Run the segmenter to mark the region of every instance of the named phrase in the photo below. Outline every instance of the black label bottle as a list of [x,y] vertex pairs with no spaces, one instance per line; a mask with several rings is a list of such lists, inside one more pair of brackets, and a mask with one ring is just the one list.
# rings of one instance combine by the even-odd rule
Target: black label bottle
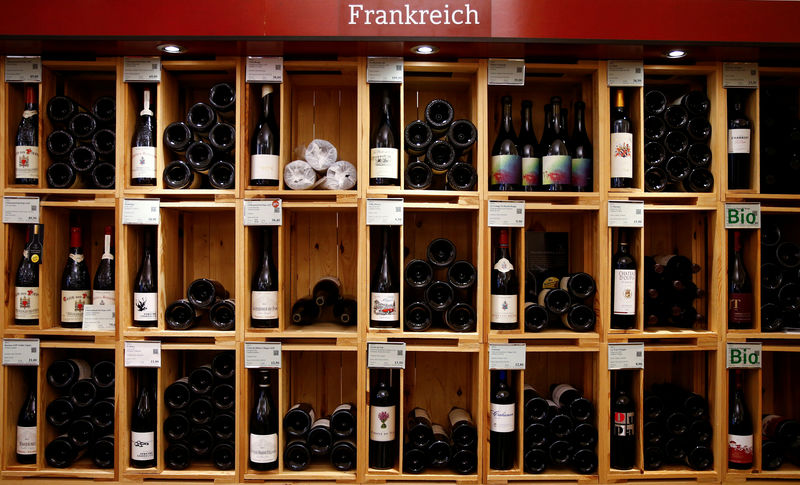
[[137,399],[134,404],[130,427],[131,431],[130,463],[133,468],[150,468],[156,466],[156,444],[155,440],[156,422],[156,404],[152,386],[151,369],[140,370],[139,390]]
[[395,463],[397,438],[396,433],[396,408],[397,398],[391,383],[391,369],[378,369],[375,386],[370,393],[370,423],[369,446],[369,467],[376,469],[391,469]]
[[143,107],[137,120],[131,146],[131,178],[132,176],[131,184],[135,186],[144,186],[148,185],[152,186],[156,184],[156,146],[155,121],[153,112],[150,108],[150,89],[145,89],[143,93]]
[[39,178],[38,108],[34,85],[26,84],[25,89],[25,107],[17,130],[15,142],[15,175],[14,184],[34,185],[38,184]]
[[250,418],[249,441],[249,464],[252,469],[261,471],[276,469],[278,464],[278,418],[272,396],[269,371],[261,369],[256,377],[255,404]]
[[617,371],[615,376],[616,380],[611,406],[612,427],[610,460],[612,468],[616,469],[625,470],[633,468],[635,463],[636,451],[635,422],[635,404],[628,390],[629,383],[623,371]]
[[263,230],[262,242],[263,246],[263,254],[260,265],[253,279],[251,289],[251,325],[256,328],[278,328],[278,283],[277,272],[272,253],[272,229],[266,226]]
[[618,88],[615,93],[615,100],[611,115],[611,188],[628,188],[632,186],[633,172],[633,143],[632,124],[625,110],[624,91]]
[[144,249],[140,267],[134,283],[133,304],[133,325],[137,327],[153,327],[157,326],[158,314],[157,310],[158,304],[157,281],[156,265],[154,251],[154,236],[152,230],[146,229],[144,235]]
[[278,186],[280,164],[279,157],[279,133],[272,106],[273,87],[266,83],[262,88],[262,95],[264,115],[256,129],[251,142],[250,184],[256,186]]
[[380,117],[371,141],[370,152],[370,185],[399,185],[399,150],[392,126],[391,103],[388,89],[384,89]]
[[390,253],[390,237],[391,231],[389,226],[383,226],[383,246],[380,261],[372,280],[371,284],[370,307],[370,327],[395,327],[399,325],[399,283],[396,279],[393,269],[393,259]]
[[511,110],[512,106],[511,96],[503,96],[501,100],[502,106],[502,117],[498,133],[491,151],[490,174],[490,190],[500,191],[519,190],[522,172],[521,159],[517,149],[517,138],[513,127]]

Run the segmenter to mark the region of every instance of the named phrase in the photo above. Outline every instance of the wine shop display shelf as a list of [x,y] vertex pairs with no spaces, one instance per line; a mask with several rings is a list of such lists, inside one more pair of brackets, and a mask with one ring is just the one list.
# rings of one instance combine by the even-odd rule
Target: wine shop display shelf
[[600,208],[601,203],[601,197],[599,193],[585,192],[520,192],[516,191],[500,192],[489,191],[486,196],[488,200],[524,200],[526,204],[526,209],[537,208],[557,210],[587,210]]
[[536,483],[571,484],[585,484],[598,483],[599,479],[598,475],[577,475],[566,470],[562,472],[557,470],[550,472],[546,472],[539,474],[529,474],[519,475],[517,470],[502,471],[492,470],[487,477],[487,483],[500,485],[503,484],[525,482]]
[[599,348],[600,342],[600,334],[592,332],[582,333],[567,330],[551,329],[547,329],[536,333],[528,332],[521,334],[515,331],[492,331],[488,338],[489,343],[523,343],[541,348],[548,347],[569,349],[576,348],[584,348],[588,350],[593,350]]
[[655,192],[619,193],[615,192],[609,194],[609,200],[630,200],[643,201],[645,205],[646,210],[664,210],[668,211],[679,210],[689,211],[692,210],[716,210],[718,203],[716,195],[712,195],[697,193]]

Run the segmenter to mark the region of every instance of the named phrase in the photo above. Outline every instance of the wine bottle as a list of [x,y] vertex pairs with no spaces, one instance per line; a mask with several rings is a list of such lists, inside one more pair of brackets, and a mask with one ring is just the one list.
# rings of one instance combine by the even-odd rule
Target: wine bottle
[[185,441],[188,437],[191,426],[186,414],[182,413],[172,413],[165,419],[163,427],[165,438],[171,443]]
[[568,291],[571,297],[580,300],[585,300],[594,296],[596,289],[595,279],[587,273],[577,272],[563,277],[560,280],[559,287],[564,290]]
[[46,144],[47,150],[52,160],[65,160],[75,145],[75,139],[67,130],[58,129],[52,131],[47,137]]
[[78,328],[82,327],[84,305],[90,301],[90,282],[88,268],[84,260],[82,245],[81,228],[77,227],[70,227],[70,249],[67,261],[62,274],[61,289],[61,326],[65,328]]
[[249,464],[252,469],[262,471],[276,469],[278,464],[278,417],[272,396],[270,375],[267,369],[259,369],[256,378],[255,403],[250,417],[249,428]]
[[219,112],[226,113],[234,110],[236,101],[235,89],[232,83],[223,82],[213,85],[209,92],[209,101],[212,107]]
[[382,251],[379,263],[373,276],[371,283],[370,310],[370,327],[397,327],[399,322],[399,283],[395,280],[393,259],[390,253],[391,237],[390,226],[383,226],[382,230],[383,234]]
[[468,163],[457,161],[445,175],[445,181],[447,185],[446,189],[458,191],[469,191],[474,190],[477,180],[477,173],[474,167]]
[[291,315],[292,322],[297,325],[310,325],[321,315],[321,307],[317,306],[313,299],[309,298],[301,298],[292,306]]
[[647,142],[644,147],[644,155],[646,167],[662,167],[666,159],[666,149],[662,143],[656,142]]
[[523,397],[524,401],[523,412],[525,421],[530,422],[541,423],[547,421],[550,416],[550,407],[547,401],[535,390],[533,386],[526,384],[524,387],[524,393]]
[[503,96],[501,100],[502,108],[502,116],[500,126],[491,151],[490,172],[490,190],[499,191],[518,190],[520,186],[522,173],[521,166],[521,157],[517,149],[517,138],[513,127],[511,110],[512,106],[511,96]]
[[60,189],[70,188],[74,186],[76,182],[76,173],[68,163],[54,162],[47,168],[46,175],[46,179],[49,187]]
[[629,393],[629,380],[623,371],[615,371],[615,384],[611,406],[611,411],[613,423],[611,438],[611,451],[610,456],[611,468],[625,470],[633,468],[635,463],[636,451],[637,444],[635,434],[635,404],[632,397]]
[[710,445],[713,437],[713,430],[710,422],[704,419],[696,419],[689,425],[689,436],[695,443],[705,445]]
[[510,258],[508,229],[500,229],[498,244],[498,254],[492,270],[491,283],[491,293],[492,297],[491,310],[491,330],[511,330],[519,327],[517,315],[518,307],[518,285],[516,272]]
[[209,143],[216,153],[219,154],[227,153],[233,150],[235,146],[236,134],[235,128],[232,124],[225,122],[221,122],[214,125],[208,133],[208,139]]
[[738,97],[733,100],[733,108],[728,116],[728,189],[750,189],[750,165],[751,123],[744,112],[742,99]]
[[732,329],[747,329],[751,328],[753,323],[752,316],[753,300],[752,289],[747,271],[745,267],[742,250],[741,231],[734,231],[734,253],[731,262],[729,277],[728,327]]
[[457,254],[455,244],[447,238],[436,238],[431,241],[428,246],[426,252],[429,263],[436,268],[445,268],[450,266],[455,260]]
[[762,470],[778,470],[783,464],[785,451],[779,443],[764,438],[762,445]]
[[90,178],[94,187],[98,189],[113,189],[115,186],[116,170],[115,166],[107,162],[99,163],[94,166],[91,171]]
[[450,461],[450,468],[455,472],[461,475],[467,475],[476,473],[478,464],[477,458],[477,454],[473,449],[465,448],[455,448],[453,451]]
[[110,96],[101,96],[96,99],[92,105],[90,111],[96,120],[103,125],[113,125],[115,121],[116,110],[115,99]]
[[397,451],[397,439],[395,430],[397,399],[392,383],[391,369],[376,369],[375,373],[374,386],[371,387],[369,399],[370,413],[369,456],[369,467],[376,469],[390,469],[394,467]]
[[15,184],[37,185],[39,181],[39,153],[38,126],[39,122],[37,97],[34,89],[34,85],[26,84],[25,89],[25,106],[17,130],[15,141]]
[[669,131],[663,139],[664,146],[669,154],[674,155],[680,155],[686,152],[690,143],[687,135],[682,131]]
[[209,309],[220,300],[228,298],[229,294],[222,284],[215,280],[204,278],[200,278],[191,282],[187,289],[187,298],[194,307],[201,309]]
[[593,190],[593,147],[586,132],[585,117],[585,102],[579,101],[575,103],[575,124],[571,148],[572,152],[571,183],[574,190],[580,192],[589,192]]
[[673,104],[667,107],[664,112],[664,120],[670,130],[681,130],[685,128],[689,118],[689,112],[682,106]]
[[569,329],[576,332],[588,332],[594,329],[596,322],[596,316],[594,310],[588,305],[578,303],[570,306],[566,312],[561,315],[561,320],[564,326]]
[[96,439],[90,449],[90,453],[93,464],[98,468],[103,469],[109,469],[114,467],[115,458],[114,435],[110,434]]
[[597,454],[593,450],[584,448],[583,449],[579,449],[570,457],[570,465],[577,473],[587,475],[594,473],[597,470],[598,460]]
[[89,141],[97,129],[97,121],[89,112],[78,112],[68,120],[67,128],[72,135],[79,140],[84,141]]
[[156,186],[156,146],[155,121],[153,112],[150,108],[150,89],[143,89],[143,107],[137,119],[131,144],[131,163],[132,167],[131,178],[131,184],[135,186]]
[[404,147],[406,152],[410,155],[416,157],[420,156],[426,153],[429,145],[433,142],[434,136],[430,126],[423,120],[415,120],[406,125],[404,132]]
[[453,303],[455,296],[455,292],[453,288],[449,283],[442,281],[433,281],[425,290],[424,297],[427,304],[433,311],[446,311]]
[[429,444],[433,436],[432,423],[429,412],[425,409],[417,407],[409,412],[406,424],[407,434],[409,442],[418,448],[426,448]]
[[186,162],[182,160],[172,160],[165,168],[163,174],[163,181],[166,188],[175,189],[188,189],[199,188],[201,184],[201,177],[195,177],[194,173]]
[[710,167],[712,156],[711,148],[705,143],[691,143],[687,149],[686,155],[693,167],[700,168],[706,168]]
[[233,440],[235,429],[235,419],[233,413],[217,413],[212,420],[211,427],[216,440]]
[[450,285],[460,290],[465,290],[473,287],[477,278],[477,272],[474,266],[468,261],[464,260],[460,260],[454,262],[448,269],[447,274]]
[[477,317],[475,309],[469,303],[461,302],[457,302],[449,307],[444,314],[444,323],[449,329],[455,332],[473,332],[476,328]]
[[144,243],[142,260],[133,286],[133,326],[138,327],[156,327],[158,324],[158,292],[155,254],[154,253],[154,235],[153,230],[146,229],[144,232]]
[[614,105],[611,116],[611,188],[631,188],[633,179],[633,141],[632,124],[626,112],[624,94],[623,89],[616,89]]
[[550,409],[548,415],[549,417],[548,428],[553,437],[558,440],[565,440],[569,438],[572,432],[574,425],[572,418],[567,414],[567,410],[559,407],[557,403],[551,400],[547,400]]
[[114,131],[105,127],[95,132],[91,140],[91,147],[95,152],[99,160],[114,162],[116,144]]
[[546,308],[551,315],[561,315],[565,313],[569,310],[571,302],[570,297],[568,292],[559,288],[543,288],[538,295],[538,304]]
[[686,178],[682,182],[684,189],[689,192],[698,192],[707,193],[712,191],[714,182],[713,175],[708,169],[699,167],[692,170]]
[[394,133],[389,90],[385,88],[382,95],[382,105],[377,124],[370,143],[370,185],[384,186],[389,185],[399,185],[399,156],[397,143]]
[[465,409],[457,407],[453,407],[448,414],[448,418],[450,426],[452,440],[455,448],[474,448],[477,444],[477,429],[469,412]]
[[707,116],[710,108],[710,101],[704,92],[699,90],[693,90],[675,100],[672,104],[675,105],[679,105],[685,108],[690,115],[694,116]]
[[215,330],[226,331],[234,330],[235,326],[235,301],[232,299],[226,299],[224,300],[218,300],[209,310],[209,320],[212,326]]
[[254,186],[278,186],[279,180],[280,162],[279,158],[280,150],[279,131],[272,104],[273,96],[273,86],[265,83],[262,88],[263,115],[251,138],[250,177],[250,184]]
[[330,427],[336,441],[344,438],[348,438],[354,434],[356,427],[356,407],[351,403],[342,403],[332,411],[330,421]]
[[669,413],[665,422],[667,428],[673,436],[682,436],[687,433],[690,425],[691,424],[687,415],[680,411],[674,411]]
[[91,378],[101,395],[113,395],[115,382],[115,365],[113,361],[104,360],[98,362],[92,367],[91,374]]
[[477,139],[477,130],[474,124],[470,121],[466,119],[459,119],[452,122],[447,132],[447,139],[454,148],[457,154],[462,155],[469,150],[473,146]]
[[553,129],[553,137],[546,152],[543,152],[542,161],[542,188],[546,191],[563,191],[568,190],[571,183],[571,170],[572,162],[566,142],[564,134],[565,127],[562,126],[561,113],[561,98],[556,96],[551,98],[550,104],[552,109]]
[[186,162],[193,171],[199,174],[208,174],[209,170],[214,162],[214,150],[212,146],[204,140],[200,139],[193,142],[187,147],[185,155]]
[[357,450],[355,444],[352,440],[346,439],[335,442],[331,450],[330,457],[330,462],[335,469],[339,471],[348,471],[353,469],[356,465]]
[[429,145],[426,154],[426,161],[434,174],[439,175],[445,174],[452,167],[456,160],[456,152],[453,146],[446,140],[436,140]]
[[620,329],[634,328],[636,321],[636,262],[630,253],[628,243],[624,233],[620,233],[616,252],[612,260],[612,307],[611,328]]
[[37,380],[34,371],[27,371],[25,376],[28,387],[28,392],[18,415],[16,431],[16,459],[19,464],[35,464],[37,452],[37,389],[36,391]]
[[333,315],[336,321],[343,325],[351,326],[357,324],[357,304],[354,298],[341,298],[335,302],[333,306]]
[[800,423],[799,421],[775,414],[763,415],[762,422],[762,435],[766,438],[774,441],[784,446],[789,447],[800,438]]
[[236,370],[236,365],[235,354],[230,351],[226,352],[221,352],[214,357],[211,364],[211,369],[215,380],[224,381],[230,381],[234,378]]
[[302,437],[306,435],[312,424],[316,419],[316,415],[311,405],[307,403],[301,402],[294,405],[288,410],[283,420],[283,428],[287,435],[291,437]]
[[598,439],[598,431],[591,423],[578,423],[573,431],[573,439],[577,445],[583,448],[594,448]]
[[93,405],[97,396],[97,389],[94,383],[94,381],[90,378],[79,380],[72,385],[70,389],[70,393],[76,412],[84,413]]
[[405,321],[404,323],[406,330],[414,332],[420,332],[428,330],[432,324],[433,314],[431,308],[423,301],[414,301],[406,305],[404,312]]
[[407,442],[404,444],[403,457],[403,468],[405,473],[414,474],[420,474],[424,472],[426,468],[426,450],[416,447],[411,442]]
[[91,147],[82,145],[73,148],[68,157],[68,163],[76,173],[81,174],[90,173],[96,164],[97,160],[97,155]]
[[548,312],[545,307],[534,302],[526,302],[524,309],[524,318],[525,332],[539,332],[547,328],[550,317]]
[[750,469],[753,464],[753,425],[745,401],[743,386],[743,375],[741,370],[736,369],[731,377],[735,384],[731,386],[729,406],[728,431],[728,467],[735,469]]
[[164,392],[164,402],[171,411],[184,410],[188,405],[192,396],[192,391],[189,385],[189,381],[188,377],[183,377],[168,385]]
[[405,281],[408,286],[412,288],[424,288],[429,285],[433,278],[433,269],[427,261],[418,259],[413,259],[406,265],[405,272]]
[[135,468],[151,468],[156,466],[156,443],[155,439],[156,421],[156,403],[150,370],[139,370],[138,396],[134,404],[130,426],[131,432],[130,465]]
[[65,427],[72,420],[75,410],[71,400],[69,397],[58,397],[52,401],[47,405],[45,413],[46,421],[51,425],[59,429]]
[[646,170],[644,178],[645,192],[662,192],[667,189],[668,181],[668,177],[666,172],[661,167],[653,167]]
[[496,470],[508,470],[514,466],[516,452],[516,415],[515,411],[516,401],[513,387],[509,384],[507,370],[493,371],[493,377],[490,404],[490,468]]
[[191,455],[192,453],[186,441],[176,443],[172,443],[168,445],[164,453],[165,466],[171,470],[182,470],[188,468],[191,463]]
[[277,328],[279,323],[278,310],[278,282],[277,271],[272,252],[273,229],[265,225],[262,235],[262,246],[263,250],[260,264],[253,278],[251,286],[251,326],[255,328]]
[[235,449],[232,443],[222,442],[217,442],[211,450],[211,460],[215,468],[219,470],[231,470],[234,468],[235,454]]
[[41,252],[42,246],[39,234],[40,226],[34,223],[26,232],[26,243],[20,263],[15,276],[15,287],[14,291],[15,297],[14,309],[15,313],[14,321],[15,325],[39,325],[39,297],[40,293],[39,282],[39,254],[32,255],[31,250]]
[[447,466],[450,462],[452,452],[452,448],[450,438],[445,429],[440,424],[432,424],[432,436],[430,442],[427,447],[427,465],[433,468],[442,468]]
[[[207,430],[210,436],[210,431],[203,427],[211,424],[210,423],[214,416],[214,406],[210,399],[203,397],[198,397],[190,401],[187,411],[187,415],[195,432],[198,428]],[[204,454],[210,451],[210,445],[204,448],[205,450]],[[194,440],[190,435],[190,443],[194,444]],[[207,441],[214,441],[211,438]]]
[[424,114],[426,123],[429,125],[435,138],[441,137],[445,134],[452,123],[454,118],[454,110],[452,105],[447,101],[443,99],[434,99],[425,106]]
[[307,443],[311,452],[312,456],[327,456],[329,453],[333,443],[333,436],[330,429],[330,416],[317,419],[311,426],[308,432],[307,439]]
[[235,168],[233,164],[224,160],[220,160],[212,164],[208,172],[208,179],[209,183],[214,189],[223,190],[233,189],[235,185]]
[[695,142],[707,142],[710,138],[712,129],[711,125],[707,119],[703,117],[694,117],[689,120],[686,127],[686,131],[690,138]]
[[214,383],[214,376],[212,368],[210,364],[205,364],[194,369],[189,373],[188,382],[189,387],[192,393],[198,395],[205,395],[209,393],[213,387]]
[[542,170],[541,163],[541,154],[538,149],[538,143],[535,135],[532,118],[532,102],[529,100],[523,100],[521,114],[522,123],[520,129],[518,144],[518,151],[521,158],[522,182],[523,191],[535,191],[540,189],[542,181],[541,174]]
[[319,279],[312,289],[312,296],[317,306],[322,307],[331,305],[340,298],[342,291],[342,285],[340,280],[334,276],[326,276]]
[[667,131],[666,125],[662,117],[656,116],[647,116],[644,121],[643,128],[645,140],[649,142],[661,140]]
[[284,464],[290,471],[301,471],[306,469],[311,462],[311,453],[305,440],[301,438],[292,438],[286,445],[284,452]]
[[546,451],[539,448],[533,448],[526,450],[523,459],[523,472],[531,474],[539,474],[544,472],[549,459]]
[[418,190],[423,190],[427,189],[432,185],[433,179],[433,172],[427,163],[420,161],[413,157],[409,157],[409,162],[407,165],[405,175],[406,186],[411,189]]
[[45,460],[48,467],[64,469],[69,467],[82,456],[87,451],[86,448],[81,448],[75,445],[71,438],[65,434],[56,438],[47,445],[45,449]]
[[176,153],[184,153],[193,141],[194,136],[192,131],[184,121],[177,121],[169,124],[165,129],[163,135],[164,144],[167,148]]
[[208,427],[204,426],[193,426],[190,432],[188,443],[190,450],[195,457],[205,457],[209,455],[213,447],[214,441],[213,435]]
[[80,417],[72,421],[67,428],[67,435],[78,448],[87,448],[95,433],[94,425],[88,417]]
[[231,411],[235,403],[235,391],[233,385],[226,383],[222,383],[214,386],[210,394],[211,396],[211,401],[217,411],[218,412]]
[[94,277],[92,296],[92,303],[95,305],[115,307],[115,273],[113,247],[112,226],[106,226],[104,232],[104,249],[100,263]]
[[188,109],[186,117],[186,121],[189,127],[196,133],[202,135],[207,135],[217,121],[217,115],[213,108],[208,104],[204,102],[197,102]]

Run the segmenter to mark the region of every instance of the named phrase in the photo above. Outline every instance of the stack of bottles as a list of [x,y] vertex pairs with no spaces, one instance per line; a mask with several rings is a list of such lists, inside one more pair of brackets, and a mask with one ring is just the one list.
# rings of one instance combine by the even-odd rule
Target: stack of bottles
[[47,115],[54,128],[47,136],[46,147],[52,161],[46,172],[48,187],[62,189],[83,186],[99,189],[113,189],[115,185],[115,154],[116,150],[115,133],[116,110],[114,97],[105,96],[97,98],[89,110],[83,107],[70,97],[61,95],[52,97],[47,104]]
[[710,102],[704,91],[690,91],[668,104],[666,94],[660,90],[650,89],[645,95],[644,102],[645,118],[643,128],[645,140],[644,152],[645,164],[644,186],[646,192],[680,191],[691,192],[709,192],[713,190],[714,178],[710,170],[712,158],[711,150],[709,145],[712,128],[709,120]]
[[190,189],[203,187],[205,178],[213,189],[233,189],[235,184],[235,162],[234,151],[236,138],[235,117],[236,95],[233,83],[219,83],[210,88],[208,102],[197,102],[188,109],[185,121],[177,121],[169,124],[165,129],[163,135],[163,143],[177,158],[167,163],[163,173],[163,180],[166,188],[177,189]]
[[188,287],[185,299],[180,299],[170,303],[165,312],[165,320],[167,327],[171,330],[186,330],[191,328],[201,319],[203,312],[207,312],[209,321],[214,330],[231,331],[235,329],[235,301],[229,298],[229,293],[222,284],[217,281],[205,278],[195,279]]
[[524,390],[524,401],[523,414],[524,422],[523,445],[523,468],[526,473],[537,474],[545,472],[548,466],[558,467],[569,466],[578,474],[591,474],[596,471],[598,462],[596,451],[598,432],[593,423],[594,414],[594,406],[580,391],[568,384],[551,385],[552,400],[548,400],[531,386],[526,384]]
[[430,329],[435,323],[442,324],[453,332],[475,332],[477,318],[473,302],[473,288],[477,279],[477,273],[473,264],[466,260],[456,260],[457,253],[455,243],[442,237],[431,241],[427,247],[427,260],[413,259],[407,264],[405,270],[405,280],[407,287],[405,313],[405,327],[407,331],[420,332]]
[[439,424],[433,423],[427,410],[416,406],[408,415],[406,434],[407,439],[404,445],[403,458],[404,472],[414,474],[420,474],[425,472],[426,468],[441,469],[448,468],[457,474],[466,475],[477,472],[477,430],[469,412],[463,408],[453,407],[448,415],[450,426],[449,431]]
[[791,87],[767,86],[760,89],[760,176],[761,180],[760,192],[774,194],[797,194],[800,190],[796,183],[800,174],[800,119],[798,119],[798,91]]
[[761,231],[761,245],[762,249],[761,262],[761,332],[776,332],[800,326],[800,246],[797,242],[793,241],[778,220],[768,219]]
[[778,470],[786,460],[796,466],[800,466],[800,421],[774,414],[764,415],[762,422],[762,470]]
[[441,188],[461,191],[474,190],[477,182],[477,173],[472,163],[472,148],[477,140],[477,130],[473,123],[466,119],[454,120],[455,114],[453,106],[445,99],[433,99],[425,108],[425,119],[412,121],[404,129],[404,144],[408,157],[405,175],[406,186],[410,189],[422,189]]
[[525,284],[534,291],[526,291],[530,299],[535,299],[535,303],[530,301],[525,303],[524,315],[525,327],[525,332],[538,332],[560,324],[569,330],[577,332],[588,332],[594,329],[596,321],[596,317],[593,305],[593,297],[596,291],[595,281],[590,274],[579,272],[560,277],[548,277],[542,283],[542,288],[538,289],[532,279]]
[[342,282],[335,276],[326,276],[317,281],[312,290],[312,294],[299,299],[293,305],[291,311],[291,319],[293,324],[300,325],[308,325],[318,322],[333,322],[347,326],[353,326],[357,324],[357,305],[355,299],[351,297],[344,297]]
[[704,397],[670,383],[653,384],[643,399],[644,422],[643,434],[644,444],[644,470],[656,470],[667,464],[687,465],[695,470],[709,470],[713,465],[713,454],[711,449],[713,430],[708,414],[708,402]]
[[94,465],[99,468],[113,468],[115,459],[114,440],[114,428],[115,406],[114,400],[115,370],[114,362],[99,360],[92,366],[86,360],[74,358],[54,360],[48,368],[46,373],[48,385],[59,396],[48,404],[46,411],[46,422],[54,428],[56,437],[45,446],[45,460],[48,467],[59,468],[68,468],[88,453]]
[[698,312],[695,306],[695,300],[703,296],[705,292],[692,281],[693,274],[700,270],[699,265],[692,263],[687,257],[676,254],[666,255],[646,256],[644,262],[645,305],[644,303],[645,317],[644,321],[646,327],[659,327],[666,326],[682,328],[693,328],[695,324],[703,322],[705,317]]
[[348,161],[338,160],[338,152],[335,146],[327,140],[319,139],[314,139],[305,147],[299,147],[294,151],[301,156],[284,167],[284,180],[287,187],[294,190],[316,189],[339,190],[347,190],[354,189],[357,183],[357,172],[355,166]]
[[235,403],[236,399],[235,382],[235,354],[231,352],[223,352],[216,355],[210,363],[195,368],[187,375],[170,384],[164,391],[164,399],[169,415],[163,423],[163,432],[168,444],[164,452],[165,466],[170,469],[179,470],[188,468],[193,460],[210,460],[218,470],[233,470],[235,461]]
[[283,420],[283,427],[286,437],[284,452],[284,467],[291,471],[301,471],[307,469],[314,459],[328,460],[337,471],[348,471],[355,468],[357,455],[356,440],[356,407],[351,403],[344,403],[336,407],[330,415],[317,418],[313,408],[310,404],[302,402],[294,405],[288,410]]

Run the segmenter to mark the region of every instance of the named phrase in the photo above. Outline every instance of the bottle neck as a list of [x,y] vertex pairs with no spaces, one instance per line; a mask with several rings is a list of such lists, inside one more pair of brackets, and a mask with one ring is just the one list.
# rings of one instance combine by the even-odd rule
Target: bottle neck
[[544,112],[544,128],[547,132],[548,130],[552,131],[553,124],[552,121],[552,112],[551,105],[550,107],[549,105],[545,107]]
[[272,255],[272,234],[271,229],[265,228],[263,232],[263,258],[265,261],[271,259]]
[[576,108],[575,115],[575,133],[585,133],[585,127],[584,110],[580,108]]
[[26,86],[26,96],[25,111],[34,111],[38,110],[38,106],[36,101],[36,97],[34,89],[32,86]]
[[384,96],[382,108],[382,115],[386,123],[389,124],[391,123],[391,111],[390,100],[388,96]]
[[512,108],[511,103],[503,103],[503,113],[501,127],[502,130],[510,134],[513,130],[512,117]]
[[521,131],[533,132],[532,117],[532,112],[531,107],[526,106],[522,110],[522,118]]
[[552,106],[552,113],[551,117],[552,123],[552,127],[555,134],[560,134],[562,129],[561,122],[561,110],[559,104],[554,103]]
[[741,240],[741,236],[740,232],[736,231],[735,233],[734,231],[734,250],[736,253],[740,253],[742,249]]
[[270,120],[273,116],[272,103],[272,99],[273,93],[268,93],[263,96],[263,102],[264,116],[265,120]]

